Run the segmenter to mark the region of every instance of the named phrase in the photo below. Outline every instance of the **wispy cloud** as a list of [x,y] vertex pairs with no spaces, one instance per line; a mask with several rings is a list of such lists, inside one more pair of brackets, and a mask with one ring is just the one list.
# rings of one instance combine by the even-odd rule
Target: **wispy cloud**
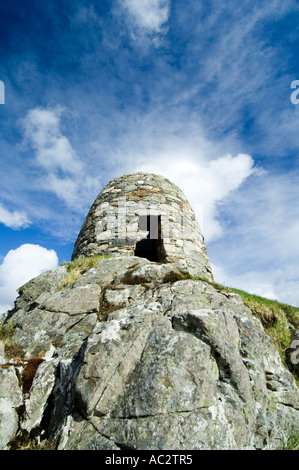
[[56,172],[60,170],[73,175],[79,174],[82,170],[82,165],[72,147],[69,141],[61,132],[60,127],[61,123],[60,121],[63,108],[58,106],[52,109],[36,108],[30,110],[25,118],[22,122],[23,124],[25,139],[29,142],[36,153],[36,162],[45,169],[50,172]]
[[124,15],[126,23],[132,35],[133,39],[139,39],[147,35],[153,36],[159,34],[164,33],[168,30],[166,24],[168,20],[170,12],[170,0],[120,0],[118,3]]
[[[193,22],[191,28],[183,14],[183,5],[179,11],[184,19],[180,24],[184,34],[188,34],[188,48],[185,52],[184,70],[187,72],[185,85],[197,92],[191,97],[192,103],[197,103],[200,114],[205,116],[206,127],[211,139],[218,138],[222,134],[235,132],[246,137],[247,150],[251,153],[255,151],[277,153],[298,147],[298,139],[284,128],[281,121],[288,122],[293,110],[290,111],[289,88],[291,80],[287,75],[287,70],[292,60],[296,63],[296,56],[292,57],[290,50],[285,54],[287,44],[277,38],[277,31],[286,29],[288,15],[298,13],[298,3],[291,0],[284,2],[239,2],[233,1],[228,3],[217,0],[212,0],[203,21]],[[293,41],[291,29],[288,38],[283,37],[285,41]],[[179,43],[177,47],[185,47]]]
[[24,144],[28,145],[34,150],[35,154],[34,164],[38,166],[44,171],[39,178],[41,191],[47,191],[53,193],[69,207],[74,210],[80,212],[86,203],[86,193],[88,196],[88,191],[98,184],[98,180],[88,175],[86,169],[73,148],[69,140],[61,131],[61,126],[62,114],[67,110],[59,106],[50,109],[40,108],[31,109],[22,121],[22,125],[24,132]]
[[72,18],[72,22],[76,24],[81,24],[81,25],[86,23],[89,24],[94,23],[99,24],[99,16],[96,14],[95,9],[93,5],[87,6],[89,7],[83,6],[79,4],[77,9]]

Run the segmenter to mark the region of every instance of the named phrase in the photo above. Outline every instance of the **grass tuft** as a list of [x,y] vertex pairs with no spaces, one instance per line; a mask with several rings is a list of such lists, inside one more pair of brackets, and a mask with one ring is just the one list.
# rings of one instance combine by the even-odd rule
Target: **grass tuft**
[[299,450],[299,434],[297,433],[291,433],[285,443],[282,444],[281,450]]
[[66,287],[71,284],[77,279],[90,269],[96,264],[102,260],[110,257],[110,255],[103,255],[101,256],[96,256],[90,257],[78,258],[72,261],[62,263],[62,265],[66,266],[68,274],[66,278],[60,287],[60,291]]
[[7,358],[14,359],[18,362],[23,359],[25,355],[23,348],[13,340],[13,336],[15,331],[16,325],[13,323],[6,324],[0,323],[0,339],[4,345],[4,351]]

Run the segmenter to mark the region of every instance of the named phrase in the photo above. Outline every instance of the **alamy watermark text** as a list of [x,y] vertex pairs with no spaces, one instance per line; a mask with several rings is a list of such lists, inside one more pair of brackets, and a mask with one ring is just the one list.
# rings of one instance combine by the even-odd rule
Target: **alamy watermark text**
[[5,87],[4,82],[0,80],[0,105],[3,104],[5,104]]
[[297,365],[299,362],[299,340],[293,340],[291,344],[291,350],[295,350],[290,354],[291,363]]
[[295,105],[299,104],[299,97],[298,99],[299,91],[299,80],[295,80],[291,82],[291,88],[296,90],[294,91],[293,91],[290,97],[291,102]]

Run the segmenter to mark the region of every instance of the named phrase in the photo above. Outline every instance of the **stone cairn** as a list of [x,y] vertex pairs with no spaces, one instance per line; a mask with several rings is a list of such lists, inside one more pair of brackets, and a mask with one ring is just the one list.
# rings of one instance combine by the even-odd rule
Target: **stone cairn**
[[95,200],[83,224],[75,244],[72,259],[100,255],[140,256],[154,262],[167,263],[176,263],[191,274],[204,277],[213,281],[213,277],[202,233],[192,209],[185,195],[176,185],[160,175],[139,172],[126,175],[114,179],[103,189]]

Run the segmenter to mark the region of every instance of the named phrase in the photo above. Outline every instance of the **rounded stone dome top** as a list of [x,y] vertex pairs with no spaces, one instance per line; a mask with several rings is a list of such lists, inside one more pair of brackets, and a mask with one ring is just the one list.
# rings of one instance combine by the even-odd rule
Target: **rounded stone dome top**
[[107,185],[99,194],[92,205],[82,226],[74,247],[72,259],[104,254],[117,255],[140,256],[156,262],[175,262],[192,274],[212,279],[212,274],[202,234],[194,213],[186,197],[179,187],[163,176],[150,173],[137,172],[119,177],[111,181]]

